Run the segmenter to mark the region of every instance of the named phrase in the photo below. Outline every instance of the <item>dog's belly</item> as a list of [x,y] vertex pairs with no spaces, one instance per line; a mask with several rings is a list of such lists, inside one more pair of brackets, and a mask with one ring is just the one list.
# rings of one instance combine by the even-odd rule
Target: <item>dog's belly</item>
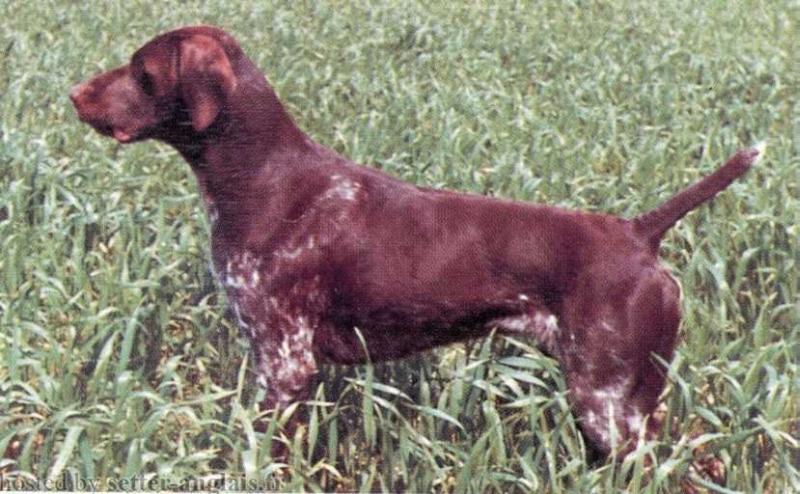
[[382,361],[402,358],[415,353],[450,344],[486,336],[494,329],[506,334],[533,338],[541,350],[551,356],[557,356],[556,340],[559,330],[555,316],[542,312],[537,312],[533,315],[518,315],[495,319],[472,327],[431,327],[418,328],[400,327],[360,328],[356,326],[344,326],[321,329],[315,337],[315,352],[324,362],[336,364],[356,364],[371,361]]
[[368,359],[374,361],[395,359],[439,346],[486,336],[494,329],[502,333],[535,338],[537,344],[546,352],[552,355],[558,330],[557,318],[533,296],[518,295],[512,298],[502,298],[491,301],[463,301],[459,304],[431,301],[410,305],[387,307],[359,313],[343,310],[342,306],[335,310],[327,323],[321,325],[315,339],[315,353],[328,362],[342,364],[362,363]]

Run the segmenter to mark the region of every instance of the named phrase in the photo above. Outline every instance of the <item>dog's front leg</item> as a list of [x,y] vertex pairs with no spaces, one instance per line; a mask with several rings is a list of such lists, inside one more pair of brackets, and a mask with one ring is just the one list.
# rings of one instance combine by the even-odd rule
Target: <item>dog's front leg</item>
[[[253,335],[253,349],[258,384],[266,389],[266,397],[260,402],[259,409],[266,414],[256,426],[261,432],[266,431],[271,420],[279,420],[281,412],[294,403],[300,402],[308,398],[313,378],[317,372],[317,365],[313,350],[313,338],[319,319],[308,314],[274,311],[266,319],[266,323],[260,325],[263,331],[256,331]],[[283,426],[283,431],[288,441],[292,440],[299,426],[305,422],[303,408],[298,408]],[[272,448],[273,458],[285,460],[287,451],[286,446],[281,440],[274,440]]]

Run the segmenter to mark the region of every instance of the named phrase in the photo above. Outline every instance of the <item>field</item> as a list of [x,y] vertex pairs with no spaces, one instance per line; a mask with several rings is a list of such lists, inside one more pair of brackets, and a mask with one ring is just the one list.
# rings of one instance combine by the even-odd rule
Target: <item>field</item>
[[[0,62],[0,489],[24,485],[113,488],[189,488],[213,485],[291,491],[536,492],[675,492],[687,478],[707,492],[800,493],[800,3],[796,1],[556,1],[484,3],[377,2],[369,8],[347,2],[183,2],[174,4],[134,0],[97,3],[10,0],[3,7]],[[664,365],[670,381],[664,397],[671,430],[661,441],[645,444],[626,459],[588,462],[559,367],[525,341],[497,336],[387,364],[323,370],[305,428],[289,439],[288,465],[273,462],[265,435],[254,431],[259,397],[246,350],[209,269],[208,226],[190,169],[171,148],[155,143],[120,146],[77,121],[66,94],[73,83],[125,62],[133,51],[155,34],[182,24],[218,24],[234,34],[267,76],[303,130],[348,157],[416,183],[630,216],[648,209],[715,168],[736,149],[767,139],[767,159],[713,202],[692,213],[667,235],[661,254],[684,285],[684,317],[677,357]],[[692,463],[711,454],[726,467],[727,480],[719,486],[693,472]]]

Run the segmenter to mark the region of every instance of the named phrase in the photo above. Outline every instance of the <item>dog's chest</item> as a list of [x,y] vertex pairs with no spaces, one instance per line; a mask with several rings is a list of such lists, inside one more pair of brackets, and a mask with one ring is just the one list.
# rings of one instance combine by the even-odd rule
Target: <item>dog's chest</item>
[[266,285],[264,281],[263,260],[248,251],[215,254],[214,266],[218,282],[225,289],[230,307],[236,318],[238,326],[250,338],[261,328],[257,328],[260,315],[256,309],[256,301],[267,297]]
[[323,288],[320,275],[312,274],[305,276],[295,276],[296,265],[314,246],[313,242],[308,241],[301,247],[293,247],[288,256],[283,250],[260,255],[248,250],[237,250],[218,253],[214,256],[215,271],[219,284],[225,289],[230,307],[238,325],[245,335],[252,339],[257,339],[278,327],[309,327],[309,318],[313,319],[319,314],[326,298]]
[[[270,320],[279,319],[278,325],[291,325],[302,317],[315,316],[321,312],[327,298],[323,283],[330,261],[326,256],[331,252],[330,246],[340,235],[363,193],[361,183],[343,175],[332,174],[327,187],[305,206],[301,217],[289,220],[285,218],[273,218],[270,225],[263,225],[258,222],[249,223],[246,215],[230,218],[230,212],[221,212],[210,199],[206,204],[212,231],[212,249],[213,265],[219,284],[225,289],[231,310],[243,332],[251,338],[269,330]],[[252,242],[271,247],[252,250],[244,246]],[[281,226],[279,232],[274,229],[275,223]]]

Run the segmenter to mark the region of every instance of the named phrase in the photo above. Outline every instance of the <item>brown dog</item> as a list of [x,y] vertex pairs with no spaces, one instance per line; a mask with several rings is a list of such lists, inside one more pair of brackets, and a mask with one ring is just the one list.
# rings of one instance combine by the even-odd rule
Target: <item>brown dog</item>
[[320,362],[353,364],[371,360],[396,358],[439,345],[486,335],[492,330],[535,337],[543,350],[561,361],[570,389],[570,399],[588,441],[603,454],[626,442],[629,449],[641,432],[650,438],[660,427],[651,416],[665,383],[665,372],[652,356],[671,360],[680,321],[680,287],[656,257],[662,236],[682,216],[716,194],[748,170],[760,152],[753,148],[739,151],[723,167],[649,213],[631,219],[418,187],[349,161],[313,141],[295,125],[260,72],[229,35],[213,27],[185,27],[157,37],[135,52],[130,63],[74,87],[70,95],[81,119],[102,133],[125,143],[152,137],[170,144],[182,154],[195,172],[212,226],[213,263],[240,326],[252,342],[260,382],[270,389],[264,406],[271,409],[304,398]]

